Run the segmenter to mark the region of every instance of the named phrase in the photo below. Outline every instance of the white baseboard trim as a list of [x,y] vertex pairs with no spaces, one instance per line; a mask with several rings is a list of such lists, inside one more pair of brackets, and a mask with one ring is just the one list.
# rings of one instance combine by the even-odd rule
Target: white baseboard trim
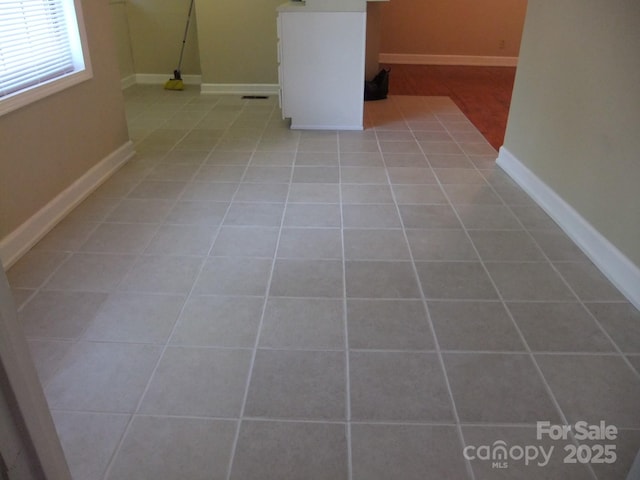
[[[160,85],[165,83],[173,77],[173,73],[168,73],[166,74],[135,74],[135,83],[139,84],[156,85]],[[200,85],[202,80],[200,75],[186,75],[184,73],[181,77],[185,85]]]
[[407,54],[390,53],[379,53],[379,63],[392,64],[433,65],[481,66],[496,66],[513,67],[517,66],[518,61],[518,57],[482,56],[456,55]]
[[360,131],[364,130],[363,125],[329,125],[323,124],[319,125],[307,124],[296,124],[292,123],[290,127],[293,130],[328,130],[333,131],[337,130],[350,131]]
[[277,84],[217,84],[205,83],[201,85],[201,94],[223,94],[246,95],[278,95],[280,86]]
[[123,90],[136,84],[136,78],[135,74],[133,74],[128,76],[121,79],[121,87]]
[[74,208],[91,193],[114,173],[135,154],[132,141],[128,141],[95,165],[83,175],[15,230],[0,241],[0,261],[6,270],[13,264],[42,238]]
[[[181,75],[185,85],[200,85],[200,94],[215,94],[224,95],[228,94],[237,95],[279,95],[279,84],[222,84],[202,83],[202,79],[200,75]],[[135,74],[121,79],[122,88],[124,89],[136,84],[149,85],[161,85],[167,82],[173,76],[169,74]]]
[[551,216],[554,220],[576,244],[635,307],[640,309],[640,268],[631,261],[615,246],[589,223],[572,207],[510,152],[502,146],[496,163],[522,188],[527,192],[537,204]]

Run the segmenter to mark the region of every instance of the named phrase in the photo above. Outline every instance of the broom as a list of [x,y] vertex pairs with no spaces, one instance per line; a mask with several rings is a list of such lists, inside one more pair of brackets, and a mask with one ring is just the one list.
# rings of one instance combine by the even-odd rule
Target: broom
[[181,71],[180,71],[189,27],[192,12],[194,3],[194,0],[191,0],[184,34],[182,44],[178,65],[178,68],[174,72],[174,77],[170,79],[165,83],[164,88],[168,90],[184,90],[184,84],[181,75]]

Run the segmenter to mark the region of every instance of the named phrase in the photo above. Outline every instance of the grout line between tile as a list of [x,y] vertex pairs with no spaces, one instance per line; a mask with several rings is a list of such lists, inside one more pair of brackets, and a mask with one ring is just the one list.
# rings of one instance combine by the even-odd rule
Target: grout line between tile
[[[111,456],[103,474],[103,479],[107,479],[119,452],[128,433],[130,431],[133,420],[138,413],[140,408],[149,389],[152,381],[165,353],[169,347],[171,339],[179,323],[179,320],[189,299],[193,294],[199,278],[206,264],[207,257],[203,257],[198,272],[195,276],[189,292],[185,295],[185,300],[182,306],[170,333],[168,336],[142,392],[119,441]],[[223,224],[230,207],[228,206],[218,229]],[[216,239],[214,235],[209,251],[210,254]],[[128,273],[121,279],[121,283],[127,277]]]
[[[265,293],[255,341],[252,352],[249,369],[247,375],[244,393],[241,405],[239,416],[228,465],[226,479],[231,480],[232,470],[238,445],[241,429],[244,418],[255,361],[259,347],[261,334],[273,276],[277,259],[277,254],[280,242],[286,214],[287,204],[285,199],[284,209],[281,215],[280,224],[268,279],[265,289]],[[290,173],[289,186],[293,178],[293,167]],[[276,110],[274,107],[271,112],[270,119],[274,116]],[[290,188],[287,192],[287,200],[290,193]],[[299,144],[300,139],[298,137],[296,145]]]
[[[443,377],[448,394],[457,432],[461,450],[464,448],[465,444],[464,436],[460,420],[452,390],[446,370],[443,357],[435,330],[432,322],[429,308],[419,277],[416,265],[411,248],[399,207],[396,198],[395,193],[392,188],[392,196],[396,209],[397,215],[399,216],[405,243],[409,251],[414,278],[420,292],[423,306],[425,311],[429,327],[434,343],[441,373]],[[469,460],[465,458],[465,466],[468,474],[472,480],[475,480],[475,474]],[[389,181],[391,180],[385,163],[385,172]],[[376,136],[380,149],[380,142],[376,131]],[[415,134],[411,133],[415,141]]]
[[[347,468],[348,480],[353,480],[353,460],[351,419],[350,362],[349,333],[348,325],[347,306],[346,264],[345,228],[343,204],[342,197],[343,193],[342,182],[342,169],[338,168],[338,196],[340,213],[341,247],[342,280],[343,284],[343,321],[344,333],[345,369],[345,400],[346,431],[347,457]],[[341,168],[342,153],[340,151],[340,135],[337,133],[338,149],[338,164]]]
[[[525,347],[528,355],[533,364],[536,371],[555,408],[559,414],[561,420],[564,425],[568,425],[569,423],[565,414],[552,389],[543,373],[541,368],[522,331],[518,325],[511,311],[496,284],[466,227],[462,221],[456,208],[451,201],[446,191],[443,189],[444,194],[450,203],[458,220],[461,224],[465,233],[473,248],[485,273],[488,277],[503,307],[506,311],[514,327]],[[591,465],[587,465],[589,471],[592,477],[597,480],[597,477]],[[518,222],[525,231],[527,231],[519,218],[514,215]],[[577,446],[577,442],[571,433],[572,442]],[[513,213],[509,206],[505,204],[511,213]],[[490,186],[493,190],[493,186],[487,182]],[[548,260],[547,256],[542,252],[545,257]],[[483,177],[482,172],[479,172]]]

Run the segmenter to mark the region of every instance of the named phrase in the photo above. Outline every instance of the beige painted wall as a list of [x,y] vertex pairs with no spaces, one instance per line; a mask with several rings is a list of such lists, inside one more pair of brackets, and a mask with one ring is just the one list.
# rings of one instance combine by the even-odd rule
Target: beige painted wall
[[[392,0],[383,5],[381,52],[391,54],[453,55],[517,57],[519,48],[526,8],[528,0]],[[500,47],[504,40],[504,48]]]
[[206,83],[278,84],[277,67],[276,7],[285,2],[282,0],[196,0],[202,81]]
[[89,80],[0,117],[0,236],[1,240],[38,211],[97,163],[128,141],[128,135],[113,34],[108,2],[85,0],[83,6],[94,77]]
[[[141,74],[172,74],[177,67],[189,8],[189,0],[173,0],[169,1],[147,0],[126,0],[127,17],[129,25],[132,54],[135,72]],[[194,13],[190,23],[181,70],[183,74],[192,75],[200,75],[200,67],[196,17],[198,9],[194,9]],[[209,2],[215,4],[219,2]]]
[[110,6],[111,18],[113,26],[117,56],[121,79],[136,74],[133,61],[129,22],[127,16],[126,0],[110,0]]
[[640,54],[640,3],[636,0],[565,0],[558,2],[543,0],[530,0],[505,142],[505,147],[557,193],[633,262],[640,267]]

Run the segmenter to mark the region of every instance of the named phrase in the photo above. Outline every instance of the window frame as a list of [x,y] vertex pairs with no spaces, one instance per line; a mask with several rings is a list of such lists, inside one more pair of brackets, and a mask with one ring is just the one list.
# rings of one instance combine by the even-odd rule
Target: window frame
[[[81,0],[64,0],[64,7],[67,15],[73,16],[67,21],[73,21],[74,15],[79,39],[79,45],[76,44],[76,49],[80,51],[85,68],[77,68],[72,72],[62,75],[42,83],[26,88],[20,90],[4,97],[0,97],[0,117],[11,112],[79,84],[94,77],[93,73],[89,51]],[[74,39],[70,37],[69,41],[73,44],[76,43]]]

